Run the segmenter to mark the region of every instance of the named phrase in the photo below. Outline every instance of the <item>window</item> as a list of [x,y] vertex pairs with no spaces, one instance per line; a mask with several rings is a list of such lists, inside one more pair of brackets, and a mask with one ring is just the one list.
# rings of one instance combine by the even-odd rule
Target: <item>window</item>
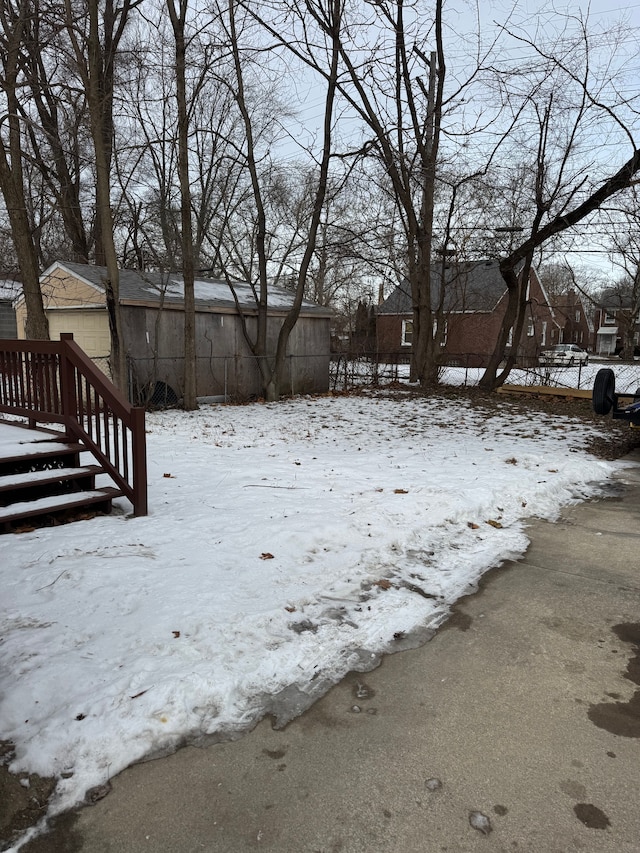
[[547,321],[543,321],[542,324],[541,342],[541,346],[545,346],[546,344],[547,330]]
[[615,310],[611,311],[607,309],[605,309],[604,323],[614,323],[616,319],[615,312]]
[[580,310],[576,310],[575,320],[578,324],[581,320],[581,314]]
[[[442,338],[440,345],[442,347],[446,346],[448,331],[448,320],[444,320],[444,327],[443,331]],[[435,318],[433,321],[433,332],[434,338],[437,333],[438,329],[438,324]]]
[[413,320],[402,320],[401,341],[401,345],[407,347],[412,345],[413,333]]
[[534,327],[534,323],[533,320],[529,320],[528,323],[527,335],[530,337],[534,336],[535,331]]

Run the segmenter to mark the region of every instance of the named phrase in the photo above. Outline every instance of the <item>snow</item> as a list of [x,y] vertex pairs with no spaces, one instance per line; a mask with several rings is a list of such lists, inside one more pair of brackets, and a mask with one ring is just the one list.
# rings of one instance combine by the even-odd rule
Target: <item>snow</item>
[[[194,283],[194,296],[196,300],[224,303],[235,304],[231,288],[225,281],[197,280]],[[255,294],[250,285],[241,283],[234,283],[233,288],[240,304],[246,307],[256,307],[256,299]],[[272,288],[269,295],[269,305],[273,308],[290,309],[294,294]],[[171,278],[164,289],[166,296],[183,299],[184,295],[184,281],[179,278]],[[157,288],[148,285],[145,290],[157,294]],[[304,300],[303,305],[308,307],[313,304]]]
[[57,786],[48,816],[65,811],[131,763],[175,749],[185,742],[236,737],[269,712],[285,723],[351,670],[375,667],[381,655],[425,641],[445,619],[453,602],[470,591],[488,568],[521,555],[527,547],[526,518],[536,516],[554,519],[562,506],[598,494],[604,482],[625,463],[607,463],[589,455],[584,446],[597,429],[567,417],[527,416],[478,408],[465,401],[375,396],[302,398],[276,404],[204,407],[194,413],[170,411],[148,415],[149,517],[133,518],[125,501],[113,516],[3,537],[0,666],[0,738],[16,744],[11,771],[57,777]]

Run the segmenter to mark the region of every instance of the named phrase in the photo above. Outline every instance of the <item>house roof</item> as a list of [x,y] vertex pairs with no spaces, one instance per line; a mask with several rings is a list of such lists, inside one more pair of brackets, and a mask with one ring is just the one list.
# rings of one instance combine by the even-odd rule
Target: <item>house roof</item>
[[[124,305],[154,305],[162,303],[168,307],[181,307],[184,302],[184,290],[183,277],[176,273],[160,273],[121,269],[119,280],[120,303]],[[196,311],[236,311],[236,306],[230,286],[222,279],[197,278],[194,284]],[[43,273],[41,280],[59,268],[103,292],[107,273],[106,267],[68,262],[56,262]],[[269,310],[288,312],[293,300],[293,294],[282,289],[269,287]],[[256,311],[256,303],[251,286],[246,283],[234,283],[234,288],[241,308]],[[331,310],[303,299],[301,315],[332,316]]]
[[[445,270],[445,279],[446,289],[444,297],[444,307],[446,311],[491,312],[505,293],[506,286],[499,269],[499,260],[481,260],[449,264]],[[410,314],[412,310],[412,302],[409,282],[404,280],[377,308],[377,314]],[[438,300],[442,284],[441,267],[433,266],[432,271],[432,301],[434,305]]]

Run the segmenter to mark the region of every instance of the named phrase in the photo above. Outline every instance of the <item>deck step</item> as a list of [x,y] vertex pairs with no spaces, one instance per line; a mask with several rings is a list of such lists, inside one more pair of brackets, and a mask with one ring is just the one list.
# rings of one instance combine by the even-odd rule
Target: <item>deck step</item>
[[0,493],[12,490],[39,486],[71,480],[77,480],[94,477],[105,472],[99,464],[79,467],[69,467],[28,471],[23,473],[0,476]]
[[0,507],[0,524],[11,522],[33,517],[59,513],[64,511],[103,503],[108,508],[112,500],[124,494],[118,489],[111,486],[98,489],[53,496],[30,501],[14,503],[4,507]]
[[19,452],[13,452],[9,455],[0,456],[0,464],[19,462],[27,459],[36,461],[43,460],[53,457],[65,456],[87,451],[87,449],[82,443],[72,443],[48,440],[42,441],[33,441],[21,443]]

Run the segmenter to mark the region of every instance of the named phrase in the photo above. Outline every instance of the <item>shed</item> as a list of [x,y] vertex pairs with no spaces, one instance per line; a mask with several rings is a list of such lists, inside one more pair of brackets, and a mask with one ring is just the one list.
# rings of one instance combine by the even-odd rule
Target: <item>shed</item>
[[[120,301],[124,346],[130,366],[130,392],[133,398],[144,388],[167,385],[170,398],[182,396],[184,337],[184,287],[181,275],[122,269],[120,273]],[[198,277],[195,283],[197,382],[197,396],[242,400],[260,396],[262,392],[259,369],[242,332],[242,318],[253,336],[257,325],[257,309],[252,288],[247,282],[234,285],[235,296],[225,280]],[[72,332],[78,343],[97,363],[106,362],[111,352],[104,284],[107,272],[105,267],[57,261],[41,275],[41,286],[52,339],[62,332]],[[284,392],[299,393],[325,392],[329,385],[330,327],[332,311],[304,300],[298,321],[289,338]],[[268,341],[274,353],[279,330],[292,302],[292,293],[272,287],[269,292]],[[18,314],[25,306],[18,305]]]

